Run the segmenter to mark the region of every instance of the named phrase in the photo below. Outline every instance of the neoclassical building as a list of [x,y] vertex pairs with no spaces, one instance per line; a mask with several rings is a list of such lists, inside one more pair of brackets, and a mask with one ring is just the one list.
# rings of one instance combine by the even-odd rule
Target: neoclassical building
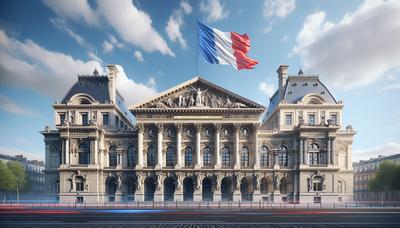
[[343,101],[337,101],[317,76],[305,75],[300,71],[298,75],[288,76],[288,65],[281,65],[278,69],[279,88],[271,98],[268,108],[214,84],[200,77],[193,78],[127,109],[123,98],[115,87],[119,69],[114,65],[108,65],[108,75],[99,75],[96,69],[93,75],[81,75],[62,100],[53,104],[56,129],[45,128],[41,133],[45,136],[46,166],[45,174],[48,193],[54,195],[62,202],[94,203],[100,202],[157,201],[211,201],[230,200],[283,202],[335,202],[352,200],[353,188],[352,157],[352,143],[355,132],[351,126],[342,127]]

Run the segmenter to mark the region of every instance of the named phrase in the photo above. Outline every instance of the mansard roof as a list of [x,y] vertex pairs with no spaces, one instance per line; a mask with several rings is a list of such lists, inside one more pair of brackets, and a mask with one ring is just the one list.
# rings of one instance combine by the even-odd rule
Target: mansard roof
[[[247,110],[264,111],[265,107],[259,104],[221,87],[198,76],[167,90],[143,102],[130,107],[131,112],[149,110],[155,111],[160,110],[179,110],[184,111],[197,110],[224,110],[228,109],[233,110]],[[197,105],[189,105],[189,98],[196,98],[196,89],[200,89],[204,94],[205,92],[209,103],[199,106]],[[179,96],[184,97],[186,105],[178,105]],[[208,104],[213,102],[213,106]]]
[[110,103],[110,96],[109,89],[108,85],[109,81],[108,77],[105,75],[79,75],[78,80],[70,89],[63,99],[61,103],[68,103],[73,96],[77,94],[87,94],[92,98],[100,103]]

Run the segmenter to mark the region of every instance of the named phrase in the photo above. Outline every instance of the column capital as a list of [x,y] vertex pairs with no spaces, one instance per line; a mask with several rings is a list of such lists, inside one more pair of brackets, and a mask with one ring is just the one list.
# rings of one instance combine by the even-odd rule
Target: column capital
[[164,127],[162,123],[156,123],[156,127],[158,131],[158,132],[162,132],[164,128]]
[[174,124],[177,131],[177,133],[181,133],[183,129],[183,124],[181,123],[176,123]]
[[220,132],[221,128],[222,128],[222,124],[220,123],[215,123],[213,124],[215,132]]
[[234,123],[233,126],[233,128],[236,133],[239,132],[241,126],[242,125],[238,123]]
[[195,126],[196,132],[200,132],[202,128],[202,124],[200,123],[195,123]]
[[137,124],[136,127],[137,128],[139,133],[144,133],[144,124],[140,123],[141,124]]

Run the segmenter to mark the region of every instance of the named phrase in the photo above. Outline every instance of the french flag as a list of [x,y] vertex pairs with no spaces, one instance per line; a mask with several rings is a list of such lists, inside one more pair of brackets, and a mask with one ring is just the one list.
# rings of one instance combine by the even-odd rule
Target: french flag
[[232,65],[235,69],[239,70],[244,69],[253,69],[258,62],[250,58],[246,55],[250,48],[250,40],[247,34],[241,35],[235,32],[223,32],[214,28],[208,26],[199,22],[198,23],[199,49],[204,60],[210,63],[215,64]]

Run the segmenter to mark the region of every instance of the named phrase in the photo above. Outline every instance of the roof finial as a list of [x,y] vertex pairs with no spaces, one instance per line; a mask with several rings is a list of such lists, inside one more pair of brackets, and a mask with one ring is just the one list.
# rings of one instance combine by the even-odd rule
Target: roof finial
[[301,68],[300,69],[298,73],[298,76],[302,76],[303,74],[303,72]]
[[93,75],[98,76],[99,75],[99,71],[98,73],[97,69],[96,67],[93,73]]

